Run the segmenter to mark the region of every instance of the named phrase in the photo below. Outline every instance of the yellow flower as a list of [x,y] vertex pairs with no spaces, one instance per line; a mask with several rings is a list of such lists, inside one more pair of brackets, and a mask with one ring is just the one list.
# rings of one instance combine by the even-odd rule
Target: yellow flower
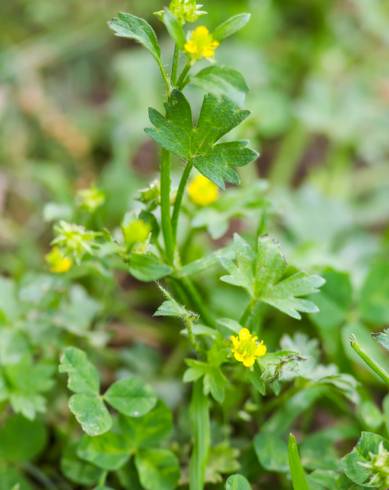
[[218,199],[219,195],[219,191],[217,186],[211,181],[203,175],[198,175],[192,179],[188,187],[188,194],[192,202],[200,206],[205,206],[209,205],[213,203]]
[[230,339],[232,343],[232,347],[231,349],[234,356],[237,361],[242,362],[245,367],[251,368],[254,364],[256,359],[265,355],[267,351],[267,348],[263,341],[259,342],[257,336],[251,334],[247,328],[242,328],[239,332],[238,336],[231,336]]
[[54,273],[64,273],[70,270],[73,265],[72,259],[64,255],[64,254],[59,247],[53,247],[51,251],[47,254],[45,258],[50,268],[50,271]]
[[195,30],[191,32],[187,41],[184,47],[185,50],[192,60],[194,62],[203,58],[210,59],[214,59],[215,51],[218,47],[220,43],[214,39],[212,35],[209,31],[205,26],[198,26]]
[[140,219],[135,219],[122,226],[122,230],[125,241],[127,245],[131,246],[137,243],[141,243],[145,242],[148,238],[151,231],[151,225]]

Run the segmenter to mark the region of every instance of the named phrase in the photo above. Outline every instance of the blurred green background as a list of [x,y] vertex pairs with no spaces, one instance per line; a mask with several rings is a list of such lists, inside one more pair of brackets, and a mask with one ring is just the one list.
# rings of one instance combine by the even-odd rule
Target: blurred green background
[[[66,206],[73,201],[75,190],[96,181],[108,195],[103,217],[107,226],[119,224],[135,190],[143,183],[152,179],[157,168],[156,150],[142,131],[147,123],[147,107],[161,105],[161,90],[158,73],[147,53],[133,43],[113,37],[106,22],[119,11],[128,11],[146,17],[160,35],[169,56],[172,48],[158,19],[152,14],[165,3],[158,0],[68,0],[60,2],[49,0],[4,0],[0,7],[0,219],[0,271],[20,276],[27,266],[33,269],[42,268],[43,252],[47,250],[52,221],[66,216]],[[353,223],[374,230],[385,230],[389,219],[389,0],[210,0],[203,5],[210,14],[201,20],[211,28],[230,15],[244,11],[252,12],[252,20],[242,34],[225,43],[217,52],[218,61],[242,70],[251,90],[246,105],[253,113],[241,132],[262,151],[256,170],[258,176],[269,178],[274,187],[300,188],[298,200],[310,203],[311,219],[304,215],[305,222],[317,223],[317,212],[330,212],[325,200],[321,208],[312,204],[312,196],[307,196],[307,185],[314,186],[321,196],[351,205]],[[249,181],[251,169],[242,178]]]

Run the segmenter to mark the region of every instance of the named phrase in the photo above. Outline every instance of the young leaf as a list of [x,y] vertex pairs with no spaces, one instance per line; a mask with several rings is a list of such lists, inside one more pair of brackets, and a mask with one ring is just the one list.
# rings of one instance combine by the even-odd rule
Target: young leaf
[[145,130],[160,146],[186,160],[191,160],[197,169],[221,188],[225,188],[225,182],[239,184],[239,176],[235,167],[248,164],[257,157],[257,153],[247,147],[247,142],[239,141],[217,144],[218,140],[229,132],[247,118],[249,112],[241,110],[230,100],[224,96],[220,97],[210,94],[206,95],[203,102],[197,126],[193,127],[190,105],[182,93],[175,89],[165,107],[167,112],[165,117],[155,110],[150,108],[150,119],[154,127]]
[[251,487],[249,483],[245,477],[241,475],[237,474],[235,475],[231,475],[227,480],[225,489],[228,490],[251,490]]
[[228,67],[217,65],[211,65],[198,72],[195,76],[190,79],[192,83],[206,92],[216,95],[223,95],[234,101],[239,106],[243,105],[248,89],[246,82],[241,73],[234,69]]
[[103,397],[110,405],[123,414],[130,417],[141,417],[153,409],[157,401],[155,394],[150,386],[135,378],[129,378],[125,379],[119,380],[112,384]]
[[288,456],[289,464],[292,480],[294,490],[310,490],[307,481],[303,466],[302,466],[299,454],[297,443],[295,438],[293,434],[290,434],[288,444]]
[[138,452],[135,459],[135,463],[138,471],[140,482],[146,490],[173,490],[176,488],[180,473],[179,463],[176,456],[170,451],[166,449],[156,449],[144,449]]
[[59,373],[68,373],[68,388],[75,393],[94,394],[99,394],[99,385],[100,385],[98,372],[91,362],[90,363],[85,353],[79,349],[74,347],[67,347],[65,350],[61,358],[59,368]]
[[165,7],[164,10],[163,21],[170,35],[178,46],[182,49],[185,43],[185,35],[184,30],[182,25],[172,13],[169,9]]
[[221,41],[231,36],[243,28],[249,21],[252,15],[247,13],[243,13],[234,16],[228,19],[217,27],[213,33],[213,37],[219,41]]
[[108,23],[109,27],[113,30],[116,36],[132,39],[143,45],[153,56],[159,63],[160,61],[161,52],[156,34],[152,27],[143,19],[127,13],[120,13]]
[[301,319],[300,312],[314,313],[318,310],[314,303],[301,297],[316,293],[325,281],[319,276],[298,272],[286,277],[287,265],[276,242],[267,237],[259,238],[256,251],[237,234],[234,238],[235,260],[221,259],[222,266],[230,273],[220,279],[225,282],[246,289],[253,300],[262,301],[297,319]]

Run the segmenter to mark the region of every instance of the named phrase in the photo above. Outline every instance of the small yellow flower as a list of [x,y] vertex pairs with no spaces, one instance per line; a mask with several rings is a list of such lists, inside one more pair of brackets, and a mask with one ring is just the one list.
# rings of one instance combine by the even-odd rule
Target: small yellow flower
[[211,181],[203,175],[198,175],[193,178],[188,186],[188,195],[192,202],[200,206],[205,206],[209,205],[213,203],[218,200],[219,194],[219,190],[217,186]]
[[236,360],[242,363],[246,367],[251,368],[254,364],[256,359],[265,355],[267,351],[267,348],[263,341],[259,342],[257,336],[251,334],[247,328],[242,328],[239,332],[238,336],[231,336],[230,339],[232,343],[232,352]]
[[193,63],[194,62],[203,58],[210,59],[214,59],[215,52],[218,47],[220,43],[214,39],[212,35],[209,31],[205,26],[198,26],[195,30],[191,32],[187,41],[184,47],[185,51],[190,57]]
[[151,232],[151,228],[150,224],[140,219],[133,219],[133,220],[122,226],[122,231],[125,241],[127,245],[131,246],[137,243],[141,243],[145,242],[148,238]]
[[59,247],[53,247],[51,251],[46,255],[45,259],[49,266],[51,272],[56,273],[64,273],[70,270],[73,265],[72,259],[68,257],[63,253]]

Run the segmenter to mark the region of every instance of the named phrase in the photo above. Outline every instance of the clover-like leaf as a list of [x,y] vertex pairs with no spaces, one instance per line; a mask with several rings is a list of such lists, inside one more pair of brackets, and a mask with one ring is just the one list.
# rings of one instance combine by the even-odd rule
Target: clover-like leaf
[[68,373],[68,388],[75,393],[80,393],[99,394],[99,384],[100,386],[98,371],[88,359],[86,353],[77,348],[69,347],[65,349],[65,350],[61,358],[59,368],[59,373]]
[[143,486],[147,490],[172,490],[176,488],[180,472],[179,464],[176,456],[170,451],[166,449],[157,449],[152,448],[148,449],[143,449],[136,455],[135,462],[139,475],[140,480]]
[[222,266],[230,273],[220,279],[225,282],[245,289],[254,301],[262,301],[297,319],[301,318],[300,312],[313,313],[319,311],[313,302],[302,298],[317,292],[325,281],[319,276],[306,274],[300,271],[286,277],[287,264],[276,242],[268,237],[259,238],[256,251],[238,235],[235,235],[234,240],[235,259],[221,259]]
[[69,401],[69,408],[74,415],[84,431],[91,436],[96,436],[109,431],[112,425],[112,419],[109,412],[104,403],[98,395],[85,393],[77,393],[72,395]]
[[127,378],[116,381],[107,391],[104,396],[104,399],[119,412],[130,417],[141,417],[153,409],[157,401],[157,399],[151,387],[138,379],[134,378]]
[[146,133],[165,149],[192,163],[201,173],[217,184],[220,188],[225,188],[225,182],[239,184],[239,176],[235,167],[243,166],[251,162],[257,157],[257,153],[248,147],[246,141],[237,141],[222,143],[217,143],[220,139],[241,123],[249,115],[249,111],[243,111],[233,102],[226,97],[209,94],[205,96],[197,125],[193,126],[191,107],[185,97],[180,91],[174,90],[165,107],[167,116],[164,116],[154,109],[150,109],[149,114],[154,127],[146,129]]

